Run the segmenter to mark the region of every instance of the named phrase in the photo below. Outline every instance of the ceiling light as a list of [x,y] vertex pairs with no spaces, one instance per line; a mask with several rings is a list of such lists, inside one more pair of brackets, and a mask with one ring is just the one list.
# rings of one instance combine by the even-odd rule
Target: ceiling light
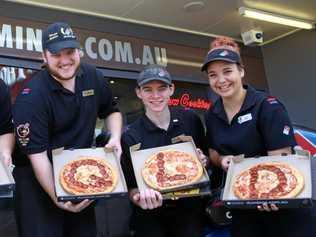
[[183,6],[184,10],[188,12],[197,12],[202,10],[203,9],[205,5],[203,1],[192,1],[188,3]]
[[116,82],[114,80],[110,80],[109,82],[110,84],[114,84]]
[[266,12],[258,10],[246,8],[244,7],[240,7],[239,10],[239,14],[243,16],[256,19],[270,22],[289,26],[306,29],[311,29],[315,28],[315,24],[308,22],[289,17],[285,16],[277,15],[273,13]]

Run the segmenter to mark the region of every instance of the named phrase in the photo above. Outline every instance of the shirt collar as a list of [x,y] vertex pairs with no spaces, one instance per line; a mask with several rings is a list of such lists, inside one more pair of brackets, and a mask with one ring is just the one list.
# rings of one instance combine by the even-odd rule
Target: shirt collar
[[[53,91],[63,91],[64,89],[64,88],[58,81],[54,79],[47,69],[44,70],[46,80],[48,84],[50,89]],[[78,78],[82,78],[83,72],[82,68],[80,66],[79,69],[76,75],[76,81],[77,81],[80,79]]]
[[[243,88],[246,89],[246,96],[239,113],[247,110],[256,104],[256,90],[252,87],[249,85],[243,85]],[[227,120],[226,111],[225,113],[224,107],[222,101],[223,100],[219,97],[214,103],[213,112],[215,114],[219,117],[225,120]]]
[[[170,123],[168,129],[169,130],[173,128],[175,126],[180,126],[182,123],[181,117],[179,112],[172,109],[170,109],[171,118],[170,119]],[[146,130],[150,131],[161,130],[161,128],[157,127],[145,114],[141,117],[142,123],[143,123]]]

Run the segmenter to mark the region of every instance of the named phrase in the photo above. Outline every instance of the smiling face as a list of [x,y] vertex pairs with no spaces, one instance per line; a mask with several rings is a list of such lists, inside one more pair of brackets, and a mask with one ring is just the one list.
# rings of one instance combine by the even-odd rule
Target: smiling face
[[43,53],[43,57],[46,64],[47,64],[47,68],[51,75],[57,79],[58,80],[64,81],[72,79],[75,75],[78,69],[79,69],[80,61],[80,53],[78,49],[68,48],[62,50],[56,54],[52,54],[47,50]]
[[207,72],[210,86],[214,92],[220,96],[224,99],[232,98],[242,91],[243,88],[242,83],[242,79],[244,76],[244,69],[236,64],[223,61],[214,61],[209,64],[207,68]]
[[146,111],[151,112],[161,112],[165,110],[168,106],[169,98],[173,95],[174,91],[174,85],[167,85],[167,84],[160,81],[152,81],[138,88],[136,88],[136,92],[137,96],[141,99],[145,107]]

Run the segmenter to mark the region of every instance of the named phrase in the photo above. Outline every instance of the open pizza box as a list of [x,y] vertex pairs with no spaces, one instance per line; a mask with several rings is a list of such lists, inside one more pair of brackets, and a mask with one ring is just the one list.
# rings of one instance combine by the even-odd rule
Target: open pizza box
[[[177,144],[175,144],[147,149],[139,150],[141,145],[142,144],[137,144],[131,147],[130,148],[130,152],[134,171],[138,188],[140,189],[150,188],[143,179],[141,172],[144,166],[146,159],[160,151],[169,150],[169,149],[182,151],[190,154],[195,157],[199,157],[198,156],[195,145],[193,141],[192,137],[186,136],[181,135],[172,139],[172,142]],[[173,199],[173,200],[181,198],[190,197],[200,196],[211,195],[209,184],[209,177],[204,167],[203,168],[203,174],[200,180],[191,184],[187,185],[179,186],[181,187],[167,189],[161,192],[164,199]]]
[[[243,156],[238,156],[233,158],[230,166],[228,170],[224,190],[222,195],[222,199],[227,207],[231,208],[242,209],[257,209],[257,205],[262,205],[263,203],[274,204],[281,208],[293,208],[312,207],[312,187],[311,164],[311,157],[309,152],[301,150],[302,151],[296,151],[296,154],[283,156],[266,156],[255,158],[243,158]],[[304,186],[300,193],[293,198],[277,199],[258,199],[242,200],[235,196],[233,189],[233,184],[236,176],[241,172],[251,167],[260,163],[264,163],[266,162],[280,162],[288,164],[294,167],[303,175],[304,181]]]
[[[115,156],[113,151],[102,148],[77,149],[71,150],[65,150],[62,148],[53,151],[53,168],[54,176],[55,190],[58,201],[78,201],[86,199],[96,199],[123,196],[127,196],[127,188],[125,180],[120,164],[119,159]],[[118,177],[118,181],[113,191],[106,193],[95,194],[89,195],[86,194],[82,195],[76,195],[67,193],[62,187],[60,183],[60,173],[63,167],[68,163],[82,157],[97,157],[103,159],[111,164],[115,171]]]
[[15,187],[15,182],[11,172],[8,167],[4,164],[3,158],[0,154],[0,199],[7,198],[12,198],[13,196],[13,191]]

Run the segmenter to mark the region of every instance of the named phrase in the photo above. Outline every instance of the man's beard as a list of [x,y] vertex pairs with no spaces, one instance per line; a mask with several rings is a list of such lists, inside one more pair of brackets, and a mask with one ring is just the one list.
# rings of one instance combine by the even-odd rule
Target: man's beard
[[74,78],[77,73],[79,69],[79,63],[77,66],[73,74],[74,75],[68,76],[70,77],[65,77],[63,76],[55,70],[54,70],[47,64],[46,63],[46,67],[49,73],[50,74],[55,78],[58,80],[65,81],[69,80],[73,78]]

